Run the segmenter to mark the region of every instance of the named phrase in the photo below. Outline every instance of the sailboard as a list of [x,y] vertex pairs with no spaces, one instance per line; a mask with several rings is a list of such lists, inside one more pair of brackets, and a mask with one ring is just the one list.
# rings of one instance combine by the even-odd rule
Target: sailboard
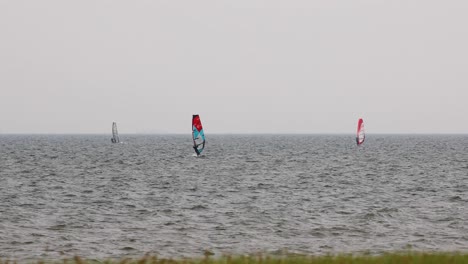
[[118,134],[116,122],[113,122],[112,125],[112,135],[111,142],[114,143],[120,143],[119,137]]
[[198,157],[201,154],[204,149],[205,145],[205,137],[203,129],[199,115],[193,115],[192,120],[192,131],[193,147]]
[[364,123],[362,118],[361,117],[358,121],[357,132],[356,141],[357,145],[360,145],[364,143],[365,138]]

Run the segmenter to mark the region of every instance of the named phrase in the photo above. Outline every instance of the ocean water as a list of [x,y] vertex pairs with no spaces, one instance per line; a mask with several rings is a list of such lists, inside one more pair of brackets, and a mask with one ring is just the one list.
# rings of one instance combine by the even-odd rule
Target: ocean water
[[108,135],[0,135],[0,259],[56,259],[78,255],[90,258],[117,258],[127,256],[141,256],[147,253],[167,257],[201,256],[207,250],[215,254],[242,254],[262,252],[273,254],[288,252],[315,254],[362,252],[376,253],[411,249],[415,250],[468,251],[468,135],[368,135],[364,146],[356,147],[353,135],[207,135],[207,145],[203,157],[194,157],[189,135],[121,135],[122,144],[111,144]]

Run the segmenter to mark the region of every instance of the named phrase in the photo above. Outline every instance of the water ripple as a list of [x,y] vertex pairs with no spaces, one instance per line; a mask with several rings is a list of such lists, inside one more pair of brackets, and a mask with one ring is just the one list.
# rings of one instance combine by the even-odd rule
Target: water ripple
[[231,253],[267,252],[274,254],[289,252],[321,254],[337,252],[376,252],[405,249],[409,246],[421,250],[466,250],[468,246],[468,213],[466,209],[468,181],[468,138],[463,136],[370,136],[363,146],[356,148],[352,136],[284,135],[232,136],[210,136],[204,158],[193,158],[190,138],[182,135],[138,136],[125,136],[126,144],[109,144],[107,136],[0,136],[0,257],[17,259],[46,258],[80,255],[92,258],[139,256],[148,253],[163,256],[200,256],[207,250],[216,254]]

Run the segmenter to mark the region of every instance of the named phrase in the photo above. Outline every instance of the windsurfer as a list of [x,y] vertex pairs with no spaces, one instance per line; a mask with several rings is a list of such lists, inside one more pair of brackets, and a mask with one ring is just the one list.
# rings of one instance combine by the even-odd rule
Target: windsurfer
[[194,149],[198,157],[200,154],[200,153],[197,147],[200,145],[195,145],[197,146],[193,146]]

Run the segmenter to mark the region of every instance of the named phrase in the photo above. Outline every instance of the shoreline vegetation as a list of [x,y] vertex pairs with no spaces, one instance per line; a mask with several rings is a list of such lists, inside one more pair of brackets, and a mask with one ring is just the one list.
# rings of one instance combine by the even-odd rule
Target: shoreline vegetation
[[289,254],[280,256],[274,255],[265,255],[261,254],[244,256],[240,255],[232,256],[228,255],[219,257],[213,257],[209,252],[203,257],[195,258],[163,258],[147,255],[140,258],[105,259],[105,260],[88,259],[77,256],[70,258],[66,258],[59,260],[29,260],[21,261],[0,259],[0,264],[31,264],[35,263],[40,264],[118,264],[378,264],[426,264],[445,264],[443,263],[457,264],[468,263],[468,252],[402,252],[386,253],[378,255],[362,254],[347,254],[325,255],[307,255]]

